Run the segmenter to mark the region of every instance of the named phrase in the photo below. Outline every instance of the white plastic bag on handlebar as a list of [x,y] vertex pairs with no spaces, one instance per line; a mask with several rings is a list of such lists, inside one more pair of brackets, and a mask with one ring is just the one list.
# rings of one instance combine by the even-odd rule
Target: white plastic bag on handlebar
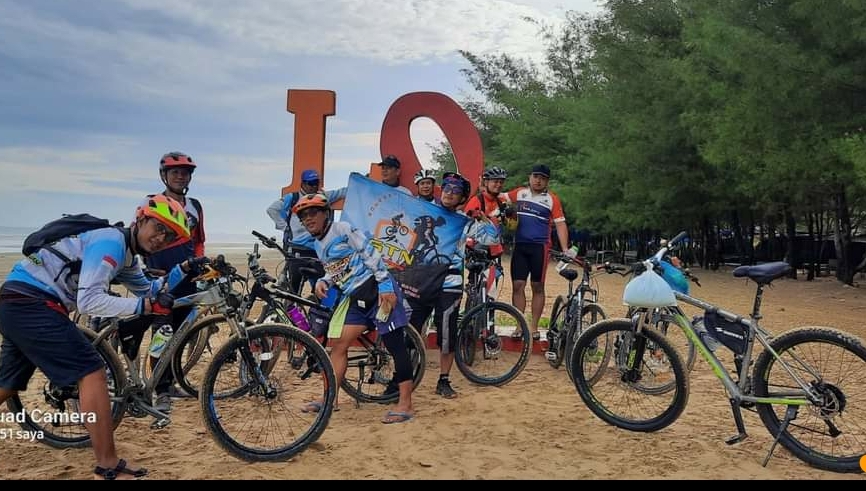
[[643,273],[633,278],[626,286],[623,293],[623,303],[628,306],[653,308],[658,307],[676,306],[677,304],[673,291],[664,279],[655,272],[651,261],[645,261],[644,265],[646,269]]

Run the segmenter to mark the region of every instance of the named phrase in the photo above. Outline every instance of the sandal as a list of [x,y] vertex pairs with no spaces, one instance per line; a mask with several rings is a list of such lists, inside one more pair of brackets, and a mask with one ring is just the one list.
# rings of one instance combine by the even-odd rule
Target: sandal
[[96,466],[94,470],[94,474],[101,476],[106,480],[113,480],[117,479],[118,475],[122,473],[125,474],[129,474],[136,478],[147,476],[148,472],[147,468],[130,469],[126,466],[127,462],[123,459],[119,459],[118,464],[113,468],[108,468]]
[[[306,413],[318,413],[323,409],[324,405],[321,401],[311,401],[301,406],[301,412]],[[340,410],[339,406],[335,406],[332,411],[336,412]]]
[[391,424],[402,423],[407,422],[413,419],[414,415],[406,412],[394,411],[388,411],[385,417],[380,421],[384,424]]
[[540,341],[541,337],[540,331],[534,331],[532,335],[532,339],[535,341]]

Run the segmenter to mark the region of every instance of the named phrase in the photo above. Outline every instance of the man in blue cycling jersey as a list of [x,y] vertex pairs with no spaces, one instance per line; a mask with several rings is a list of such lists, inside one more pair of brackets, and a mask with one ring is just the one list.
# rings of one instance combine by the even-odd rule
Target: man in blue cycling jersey
[[[79,409],[89,433],[96,460],[95,477],[106,479],[130,479],[147,475],[147,469],[136,469],[117,456],[113,435],[113,424],[104,362],[96,350],[70,319],[69,312],[75,310],[92,316],[113,317],[140,314],[169,314],[173,299],[162,292],[164,279],[151,281],[144,274],[135,254],[147,256],[190,234],[183,206],[168,196],[156,195],[137,210],[136,218],[129,228],[110,227],[97,229],[61,239],[49,248],[43,248],[16,264],[0,289],[0,333],[3,339],[0,351],[0,404],[24,391],[37,368],[57,387],[77,387]],[[178,284],[192,267],[187,261],[172,269],[167,279],[168,287]],[[112,279],[124,285],[139,298],[116,297],[108,293]]]

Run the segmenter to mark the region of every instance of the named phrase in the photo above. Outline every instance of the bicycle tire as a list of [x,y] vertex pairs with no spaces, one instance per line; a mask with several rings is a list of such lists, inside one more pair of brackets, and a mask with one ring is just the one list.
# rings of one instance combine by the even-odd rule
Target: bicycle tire
[[[567,331],[567,343],[565,348],[566,358],[566,368],[568,376],[572,383],[574,382],[573,369],[571,358],[574,352],[574,346],[578,338],[590,327],[598,322],[606,319],[606,315],[603,309],[597,303],[588,303],[583,306],[580,321],[580,332],[574,332],[578,331],[577,327],[570,327]],[[602,354],[602,360],[596,373],[588,379],[588,383],[595,384],[602,377],[610,359],[612,354],[611,350],[605,350]],[[604,341],[608,343],[609,339]]]
[[[866,452],[866,430],[860,428],[860,433],[852,437],[849,428],[860,425],[866,406],[858,406],[851,415],[851,404],[857,402],[866,403],[862,394],[862,380],[857,383],[854,391],[845,391],[842,386],[843,381],[852,382],[852,378],[863,374],[866,366],[866,348],[861,340],[855,336],[835,329],[816,327],[805,327],[789,331],[769,342],[772,348],[786,364],[823,396],[825,407],[805,406],[805,419],[802,411],[781,436],[779,442],[795,456],[813,467],[835,472],[864,472],[860,466],[860,459]],[[778,362],[769,350],[764,350],[758,358],[752,373],[755,397],[772,397],[770,374]],[[844,349],[839,357],[830,357],[824,349],[816,363],[824,363],[840,370],[840,379],[829,380],[824,378],[825,372],[821,367],[809,365],[810,372],[796,368],[809,354],[821,349],[822,345]],[[757,411],[763,423],[774,438],[779,434],[782,422],[779,414],[772,404],[757,404]],[[818,440],[823,430],[828,430],[828,422],[842,433],[832,436],[831,442],[819,449]],[[789,393],[796,385],[783,366],[780,373],[785,383],[782,387]],[[836,456],[825,453],[827,449],[836,450],[853,441],[856,448],[846,451],[846,455]],[[857,367],[845,362],[845,354],[851,355],[850,359]],[[821,375],[820,383],[812,378],[813,372]],[[786,406],[778,405],[782,416],[786,411]],[[816,343],[816,347],[806,347],[806,343]],[[802,428],[804,438],[797,438]],[[806,427],[811,422],[815,422],[813,427]]]
[[[166,351],[172,353],[172,361],[171,366],[172,374],[180,389],[193,398],[198,398],[200,385],[198,378],[198,372],[202,373],[202,379],[207,369],[207,364],[200,364],[202,356],[207,352],[213,354],[217,352],[223,343],[215,346],[210,343],[214,335],[219,332],[227,332],[229,335],[226,342],[234,336],[224,314],[214,314],[202,318],[180,334],[175,344]],[[245,321],[247,326],[254,325],[250,319]],[[197,373],[193,376],[193,371]]]
[[[365,374],[359,374],[359,379],[366,379],[368,383],[362,383],[360,390],[357,384],[353,384],[348,377],[344,377],[341,383],[341,387],[346,393],[359,402],[386,404],[396,402],[399,398],[399,392],[378,394],[371,391],[365,391],[364,387],[371,385],[381,385],[387,387],[387,383],[382,380],[376,380],[378,373]],[[419,386],[424,376],[426,365],[426,344],[419,331],[410,325],[403,329],[413,371],[413,390]],[[392,358],[378,336],[371,349],[377,349],[381,355],[387,357],[387,361],[382,366],[390,366]],[[353,367],[350,362],[346,374],[348,375],[350,369],[356,368],[361,369],[357,366]],[[380,367],[374,368],[377,372]]]
[[[455,362],[460,372],[470,381],[477,384],[487,386],[503,386],[518,376],[528,363],[532,348],[532,338],[526,321],[523,315],[512,305],[499,302],[487,302],[475,306],[464,314],[458,325],[457,344],[459,348],[455,350]],[[493,359],[503,352],[501,336],[496,333],[482,340],[478,331],[480,321],[485,327],[491,313],[495,322],[496,316],[496,311],[501,311],[516,321],[516,326],[521,332],[520,339],[523,343],[514,366],[502,375],[493,377],[482,376],[474,372],[473,368],[478,364],[477,355],[473,355],[470,361],[466,355],[476,350],[466,348],[470,346],[477,348],[480,343],[481,349],[492,354],[483,356],[482,360]]]
[[567,309],[562,309],[566,299],[562,295],[558,295],[555,300],[552,307],[547,336],[548,347],[547,351],[555,354],[555,360],[547,356],[547,361],[552,368],[558,369],[562,364],[565,353],[565,343],[562,336],[563,332],[568,330],[563,329],[567,313]]
[[[235,336],[219,350],[209,368],[202,384],[200,402],[206,428],[219,446],[235,457],[250,462],[275,461],[285,461],[304,450],[318,439],[327,427],[336,402],[336,382],[333,367],[323,347],[309,334],[286,325],[276,324],[265,324],[248,328],[246,340]],[[255,448],[242,444],[229,435],[224,426],[227,418],[217,413],[216,401],[213,391],[222,363],[242,348],[242,343],[253,342],[257,339],[262,346],[275,337],[283,337],[294,343],[300,343],[319,368],[317,374],[324,378],[323,404],[320,410],[313,414],[313,424],[308,430],[302,433],[289,445],[271,450]],[[281,383],[268,387],[274,390],[293,389],[292,384]],[[245,397],[234,400],[247,400],[256,397],[251,382]],[[283,392],[270,400],[282,402]],[[239,417],[248,418],[248,413]],[[294,369],[289,373],[298,373]]]
[[[581,365],[584,360],[595,360],[597,347],[593,347],[593,342],[603,336],[614,334],[613,339],[619,341],[621,333],[633,333],[632,323],[630,319],[607,319],[596,324],[585,331],[576,342],[572,359],[575,387],[580,397],[593,414],[610,425],[631,431],[642,432],[651,432],[661,430],[676,421],[687,405],[689,392],[688,375],[677,352],[665,338],[655,331],[645,330],[635,338],[637,342],[627,346],[614,344],[615,351],[627,348],[622,355],[633,360],[635,355],[634,349],[647,351],[639,344],[651,341],[662,349],[671,360],[671,372],[676,382],[676,391],[668,406],[657,415],[641,420],[633,419],[606,406],[602,399],[608,387],[612,390],[633,388],[633,382],[626,379],[634,374],[618,364],[612,365],[617,370],[606,369],[604,374],[611,378],[590,384],[582,369]],[[632,397],[619,395],[612,398],[617,401],[622,401],[625,406],[624,411],[637,411],[648,405],[633,402]],[[646,364],[641,357],[641,369],[638,375],[642,377]],[[651,396],[642,390],[636,390],[641,394]],[[616,358],[621,353],[615,353]]]
[[[7,407],[11,413],[24,415],[23,421],[18,424],[24,430],[31,432],[42,432],[41,442],[51,447],[60,449],[69,448],[83,448],[91,445],[91,438],[83,424],[75,425],[80,427],[81,434],[73,437],[68,437],[56,434],[48,426],[44,426],[32,418],[33,410],[25,408],[19,393],[7,399]],[[126,369],[118,357],[115,350],[105,340],[94,346],[106,366],[106,376],[109,387],[109,400],[112,405],[111,409],[113,430],[118,427],[124,416],[127,404],[120,396],[124,392],[126,384]],[[97,338],[98,334],[86,327],[78,326],[80,330],[91,343]]]

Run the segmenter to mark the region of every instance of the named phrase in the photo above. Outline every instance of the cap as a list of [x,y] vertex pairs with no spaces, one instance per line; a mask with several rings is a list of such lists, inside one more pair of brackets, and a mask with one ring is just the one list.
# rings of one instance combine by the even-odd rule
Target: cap
[[396,168],[400,168],[400,161],[393,155],[388,155],[383,158],[382,162],[381,162],[376,165],[384,166],[382,165]]
[[550,170],[548,166],[543,164],[537,164],[532,167],[531,175],[532,174],[540,174],[548,178],[550,177]]
[[302,172],[301,181],[304,182],[319,181],[320,177],[318,173],[314,170],[306,170]]

